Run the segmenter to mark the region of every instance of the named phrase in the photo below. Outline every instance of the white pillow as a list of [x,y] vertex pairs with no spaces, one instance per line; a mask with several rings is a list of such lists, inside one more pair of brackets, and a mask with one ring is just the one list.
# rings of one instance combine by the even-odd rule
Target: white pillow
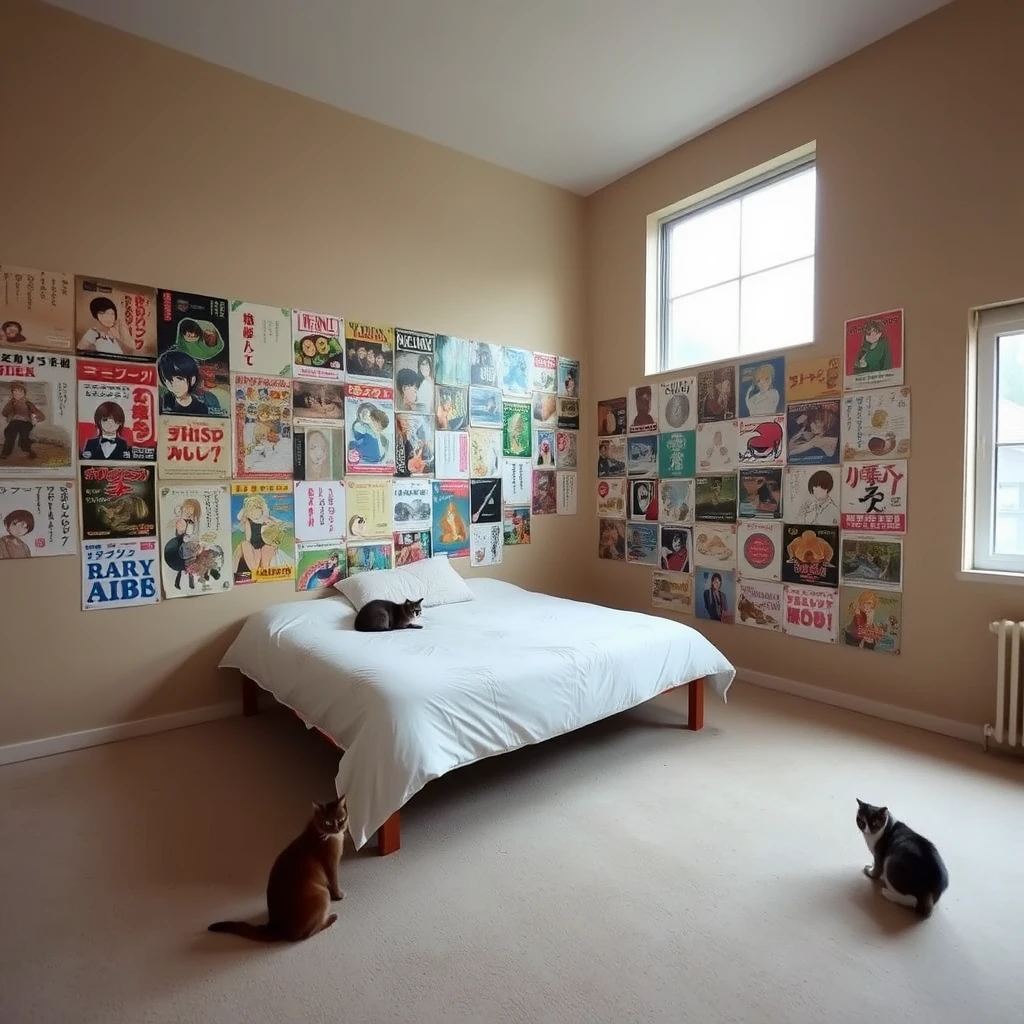
[[335,588],[344,595],[358,612],[370,600],[383,599],[396,602],[422,599],[425,608],[474,600],[474,596],[466,583],[445,557],[435,557],[421,560],[399,568],[358,573],[336,583]]

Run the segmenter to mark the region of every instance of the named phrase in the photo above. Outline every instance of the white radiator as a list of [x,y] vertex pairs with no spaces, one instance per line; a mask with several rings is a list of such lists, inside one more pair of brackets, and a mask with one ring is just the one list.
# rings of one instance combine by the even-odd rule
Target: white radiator
[[1003,620],[990,623],[989,630],[997,636],[996,713],[994,726],[988,723],[985,727],[986,746],[990,737],[1000,744],[1006,743],[1010,746],[1024,746],[1024,729],[1021,722],[1021,715],[1024,710],[1024,684],[1021,677],[1021,640],[1024,629],[1024,622]]

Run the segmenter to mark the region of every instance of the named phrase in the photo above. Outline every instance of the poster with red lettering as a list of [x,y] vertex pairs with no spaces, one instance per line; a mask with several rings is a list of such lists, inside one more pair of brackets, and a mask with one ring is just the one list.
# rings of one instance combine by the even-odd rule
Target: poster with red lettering
[[295,482],[294,508],[295,536],[298,541],[308,542],[326,540],[340,541],[343,547],[346,534],[346,507],[344,483],[336,481]]
[[785,589],[785,619],[782,628],[785,634],[832,645],[837,642],[839,604],[838,591],[821,587],[786,584]]
[[80,460],[92,462],[155,462],[157,453],[156,411],[157,403],[156,369],[153,364],[78,359],[77,363],[78,397],[77,443]]
[[2,449],[0,453],[0,477],[51,476],[72,472],[75,430],[74,373],[71,356],[24,352],[0,352],[0,415],[2,422]]
[[159,416],[158,421],[159,436],[158,465],[161,479],[179,480],[192,479],[224,479],[230,476],[231,452],[229,421],[207,418],[190,418],[178,416]]
[[344,322],[342,318],[333,315],[296,309],[292,311],[292,376],[298,379],[343,382],[345,377],[345,357],[342,334]]
[[153,287],[91,277],[75,277],[75,341],[77,355],[92,358],[151,362],[157,358],[156,291]]
[[229,323],[229,340],[230,364],[233,372],[244,372],[290,378],[292,372],[292,340],[291,331],[292,311],[286,308],[269,306],[233,299],[230,304]]
[[81,464],[80,469],[81,484],[82,540],[153,537],[157,535],[156,520],[155,467],[151,465],[91,465]]

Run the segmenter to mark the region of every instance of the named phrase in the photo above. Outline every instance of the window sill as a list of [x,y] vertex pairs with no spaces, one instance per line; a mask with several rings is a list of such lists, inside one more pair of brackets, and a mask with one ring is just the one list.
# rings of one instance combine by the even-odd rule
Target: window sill
[[956,575],[960,581],[975,583],[998,584],[1024,586],[1024,572],[1019,573],[1015,572],[975,569],[960,569]]

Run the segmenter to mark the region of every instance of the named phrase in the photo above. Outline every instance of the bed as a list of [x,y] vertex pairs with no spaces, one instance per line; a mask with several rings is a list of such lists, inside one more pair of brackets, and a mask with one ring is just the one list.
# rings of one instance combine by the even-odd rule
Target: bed
[[702,729],[705,684],[724,702],[736,669],[703,634],[675,620],[538,594],[495,579],[466,580],[472,600],[423,609],[423,629],[386,633],[355,632],[355,609],[342,594],[269,607],[249,616],[219,665],[243,675],[243,712],[254,715],[260,688],[343,751],[336,779],[338,793],[346,793],[350,834],[358,850],[376,833],[382,855],[400,847],[399,810],[428,782],[475,761],[550,739],[639,705],[673,688],[688,685],[688,729]]

